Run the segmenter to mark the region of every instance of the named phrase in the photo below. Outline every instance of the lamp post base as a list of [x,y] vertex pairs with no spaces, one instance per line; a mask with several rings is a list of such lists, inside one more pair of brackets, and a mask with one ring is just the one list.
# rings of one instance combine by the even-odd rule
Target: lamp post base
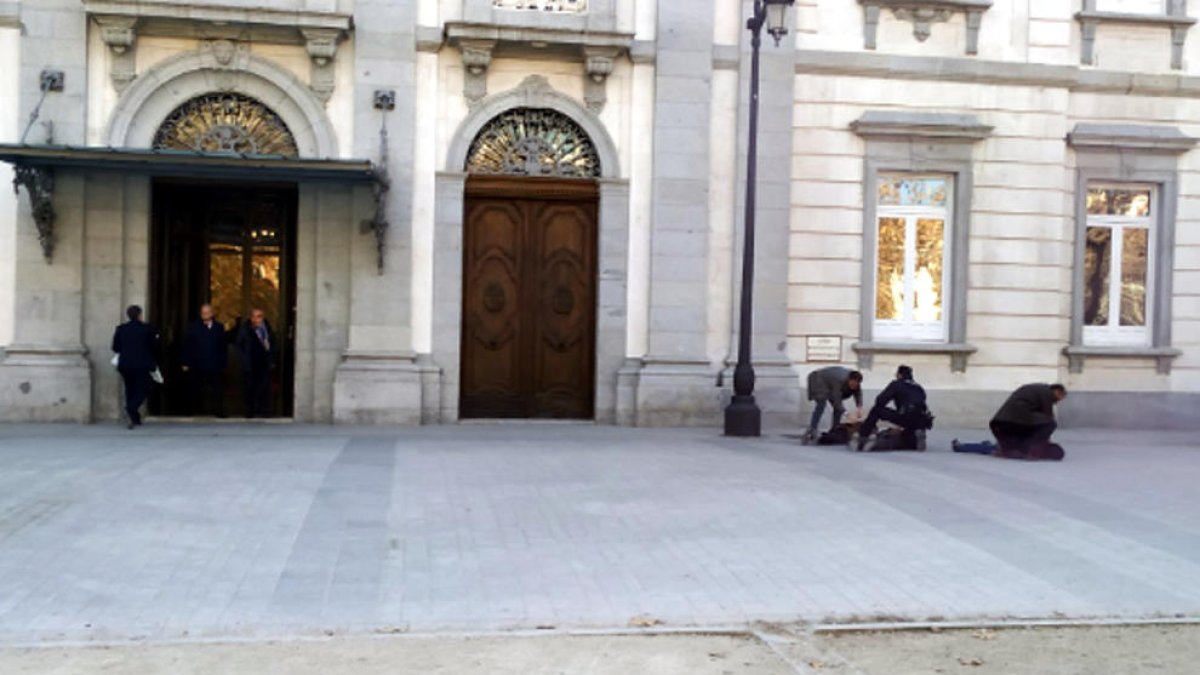
[[724,432],[726,436],[735,437],[761,437],[762,413],[753,395],[735,395],[725,410],[724,419]]

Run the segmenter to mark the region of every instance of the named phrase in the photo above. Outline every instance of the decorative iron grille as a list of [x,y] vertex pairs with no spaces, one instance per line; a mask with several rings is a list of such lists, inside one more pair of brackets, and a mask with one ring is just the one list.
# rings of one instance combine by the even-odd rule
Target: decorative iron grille
[[153,142],[153,148],[210,152],[227,152],[258,155],[298,156],[298,152],[294,138],[286,124],[276,113],[254,98],[234,93],[211,93],[187,101],[172,112],[156,132]]
[[595,147],[586,133],[574,120],[556,110],[535,108],[517,108],[501,114],[489,122],[471,144],[466,167],[467,173],[572,178],[598,178],[601,174],[600,160]]

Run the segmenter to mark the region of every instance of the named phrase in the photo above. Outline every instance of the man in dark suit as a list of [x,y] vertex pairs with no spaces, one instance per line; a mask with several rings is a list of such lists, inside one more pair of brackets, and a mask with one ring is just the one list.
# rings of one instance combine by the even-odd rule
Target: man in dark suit
[[223,324],[215,320],[212,305],[204,304],[200,309],[200,318],[189,326],[184,338],[182,356],[182,370],[188,375],[193,413],[224,417],[223,376],[227,358],[227,340]]
[[1067,389],[1061,384],[1034,383],[1021,386],[1009,397],[990,422],[990,427],[999,447],[996,452],[997,456],[1016,459],[1062,459],[1062,449],[1049,441],[1057,428],[1055,406],[1067,397]]
[[249,321],[242,323],[236,342],[240,358],[244,378],[246,413],[249,418],[270,416],[269,402],[271,375],[276,355],[275,336],[261,309],[252,309]]
[[132,429],[142,424],[140,408],[145,401],[152,372],[156,370],[159,338],[157,331],[151,326],[142,321],[142,310],[137,304],[128,308],[126,313],[129,321],[117,327],[112,342],[112,349],[118,356],[117,368],[123,379],[125,390],[125,408],[129,419],[128,428]]

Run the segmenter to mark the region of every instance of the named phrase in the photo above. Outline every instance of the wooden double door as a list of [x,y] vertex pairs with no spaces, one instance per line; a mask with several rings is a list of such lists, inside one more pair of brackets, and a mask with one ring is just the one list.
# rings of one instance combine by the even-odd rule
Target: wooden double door
[[468,182],[464,224],[464,277],[460,411],[462,418],[514,418],[593,419],[594,404],[597,280],[597,230],[598,192],[595,182],[528,178],[473,178]]
[[162,340],[162,367],[166,385],[156,388],[150,402],[152,414],[186,416],[199,413],[192,378],[182,370],[184,336],[204,303],[213,305],[217,320],[224,324],[229,342],[227,364],[223,379],[224,413],[235,418],[245,415],[244,386],[239,354],[233,343],[240,326],[254,309],[262,310],[274,333],[277,355],[270,373],[268,412],[270,416],[292,416],[295,301],[295,240],[297,191],[294,185],[231,185],[161,181],[154,184],[151,277],[151,320],[158,326]]

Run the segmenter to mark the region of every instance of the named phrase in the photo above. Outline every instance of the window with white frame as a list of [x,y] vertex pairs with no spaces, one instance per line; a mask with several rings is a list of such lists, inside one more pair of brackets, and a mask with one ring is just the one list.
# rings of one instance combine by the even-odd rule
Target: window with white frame
[[1138,14],[1161,15],[1167,12],[1167,0],[1095,0],[1095,11],[1129,14]]
[[1084,247],[1083,332],[1084,344],[1092,346],[1119,345],[1149,346],[1152,342],[1153,257],[1154,219],[1157,215],[1156,192],[1153,186],[1090,184],[1086,198],[1087,216]]
[[951,230],[953,178],[943,175],[900,173],[881,173],[877,184],[875,268],[874,339],[884,341],[944,342],[947,338],[948,237]]

